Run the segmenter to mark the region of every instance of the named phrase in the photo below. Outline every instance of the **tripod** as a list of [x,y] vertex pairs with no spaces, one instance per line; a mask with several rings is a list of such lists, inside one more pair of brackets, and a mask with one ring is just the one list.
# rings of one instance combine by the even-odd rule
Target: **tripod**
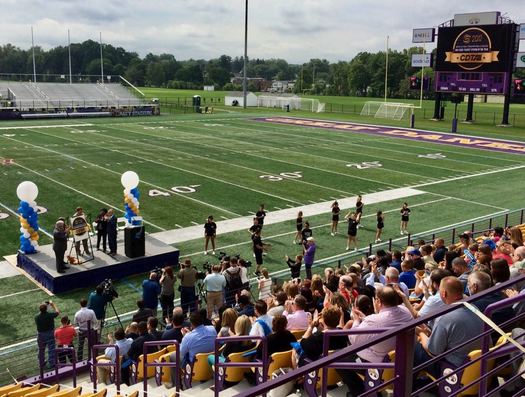
[[101,336],[102,334],[102,330],[105,324],[106,312],[108,304],[110,305],[121,328],[124,329],[123,325],[117,312],[112,301],[113,300],[106,302],[106,304],[104,308],[104,316],[101,321],[101,325],[100,329],[101,331]]

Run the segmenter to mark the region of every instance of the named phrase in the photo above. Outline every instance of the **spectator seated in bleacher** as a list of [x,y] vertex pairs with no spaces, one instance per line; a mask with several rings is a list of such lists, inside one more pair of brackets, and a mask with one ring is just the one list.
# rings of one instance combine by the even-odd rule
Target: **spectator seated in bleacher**
[[[267,337],[267,349],[268,357],[270,357],[273,353],[287,351],[293,349],[291,344],[297,342],[296,337],[287,329],[287,319],[282,315],[275,315],[272,320],[272,331]],[[257,348],[257,358],[262,360],[262,344],[259,344]]]
[[[235,341],[229,342],[229,341],[224,344],[219,357],[219,362],[224,362],[228,361],[228,356],[232,353],[237,353],[246,351],[251,349],[255,347],[255,343],[251,341],[247,340],[248,341]],[[235,330],[234,336],[245,336],[249,335],[252,327],[251,321],[249,317],[245,315],[240,315],[237,319],[234,326]],[[215,355],[211,353],[208,357],[208,361],[209,365],[213,367],[215,362]]]
[[159,321],[156,317],[149,317],[147,321],[147,324],[148,332],[151,336],[153,341],[154,340],[162,340],[162,338],[163,332],[157,329]]
[[243,315],[247,315],[249,317],[255,316],[254,306],[249,295],[240,293],[242,294],[238,297],[238,300],[236,308],[237,311],[239,316]]
[[268,315],[274,317],[278,315],[282,315],[285,310],[285,304],[287,299],[287,295],[285,291],[280,291],[275,294],[275,298],[271,297],[266,302],[270,302],[268,311]]
[[133,321],[126,327],[125,334],[126,338],[131,338],[129,339],[135,340],[139,335],[138,327],[138,323]]
[[216,327],[217,332],[219,337],[231,336],[235,334],[235,323],[239,315],[235,309],[231,308],[226,308],[223,312],[219,322]]
[[415,276],[415,272],[413,266],[413,261],[410,259],[406,259],[408,260],[404,260],[401,264],[402,271],[399,276],[399,282],[400,282],[404,283],[407,287],[409,289],[413,289],[415,286],[417,281]]
[[173,315],[171,321],[171,328],[164,331],[161,338],[163,340],[176,340],[181,343],[183,336],[183,332],[182,334],[184,319],[185,319],[184,314],[181,312]]
[[287,327],[288,330],[303,330],[307,329],[311,319],[311,314],[305,311],[307,302],[305,298],[301,295],[297,295],[292,302],[288,301],[287,303],[286,310],[282,313],[287,319],[288,322]]
[[128,385],[130,384],[130,368],[133,363],[137,363],[140,355],[143,354],[144,343],[154,340],[152,335],[148,331],[148,327],[147,322],[141,321],[138,325],[138,330],[139,336],[135,339],[133,341],[129,349],[127,354],[123,356],[121,371],[121,376],[122,382]]
[[434,245],[435,249],[433,253],[433,257],[434,261],[438,264],[443,261],[444,261],[445,257],[445,253],[447,252],[447,249],[444,242],[444,239],[440,238],[438,238],[434,240]]
[[255,316],[258,318],[253,322],[250,333],[251,336],[267,336],[271,333],[272,327],[272,322],[273,318],[267,314],[267,305],[265,301],[261,300],[256,300],[254,307]]
[[[128,352],[133,342],[132,338],[126,338],[124,331],[121,327],[114,331],[114,337],[110,332],[107,336],[108,344],[116,345],[119,349],[119,356],[125,356]],[[105,358],[97,360],[98,363],[105,362],[116,363],[116,349],[113,347],[107,347],[104,351]],[[97,369],[97,375],[98,381],[109,385],[109,367],[99,366]]]
[[452,271],[454,274],[463,285],[464,287],[464,294],[468,294],[467,283],[469,274],[471,273],[471,270],[466,262],[462,257],[457,257],[452,262]]
[[135,312],[132,318],[132,321],[138,323],[143,322],[147,322],[148,318],[150,317],[154,317],[155,315],[154,311],[151,309],[146,307],[144,302],[141,298],[141,300],[137,300],[136,304],[138,308],[137,312]]

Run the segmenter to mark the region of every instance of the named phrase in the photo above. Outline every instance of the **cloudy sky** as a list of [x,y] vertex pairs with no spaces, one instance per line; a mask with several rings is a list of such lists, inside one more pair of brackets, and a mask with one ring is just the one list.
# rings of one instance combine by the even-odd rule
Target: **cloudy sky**
[[[31,47],[30,25],[34,26],[35,44],[47,48],[67,44],[67,28],[71,30],[72,43],[91,39],[98,40],[100,30],[104,41],[138,53],[143,56],[150,52],[157,54],[165,52],[174,54],[177,59],[201,58],[210,59],[224,54],[238,56],[243,54],[244,0],[2,0],[2,30],[0,44],[10,43],[26,49]],[[411,32],[413,28],[436,26],[452,18],[455,13],[461,13],[499,10],[517,23],[525,22],[525,8],[522,0],[464,0],[460,2],[448,0],[275,0],[249,0],[249,43],[248,56],[252,58],[283,58],[292,63],[301,63],[313,58],[325,58],[330,61],[349,60],[360,51],[375,51],[385,48],[386,35],[390,35],[390,48],[399,49],[411,47]]]

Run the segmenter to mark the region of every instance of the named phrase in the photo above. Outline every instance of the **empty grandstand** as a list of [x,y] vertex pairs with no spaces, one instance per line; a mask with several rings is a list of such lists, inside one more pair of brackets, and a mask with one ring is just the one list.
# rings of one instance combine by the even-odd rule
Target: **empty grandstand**
[[66,117],[82,116],[131,115],[135,113],[144,115],[149,114],[158,114],[158,106],[150,104],[141,97],[142,93],[133,87],[129,88],[117,83],[106,84],[102,83],[74,83],[70,84],[64,83],[5,81],[0,81],[0,111],[4,118]]

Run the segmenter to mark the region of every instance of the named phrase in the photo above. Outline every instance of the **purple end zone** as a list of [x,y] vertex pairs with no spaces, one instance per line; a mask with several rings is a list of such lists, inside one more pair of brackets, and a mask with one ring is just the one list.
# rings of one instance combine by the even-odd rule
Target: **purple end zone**
[[480,149],[515,154],[525,154],[525,142],[480,137],[412,129],[362,124],[346,122],[319,120],[302,118],[284,117],[270,117],[254,118],[255,121],[289,125],[345,131],[355,133],[398,138],[424,142],[429,142],[448,145]]

